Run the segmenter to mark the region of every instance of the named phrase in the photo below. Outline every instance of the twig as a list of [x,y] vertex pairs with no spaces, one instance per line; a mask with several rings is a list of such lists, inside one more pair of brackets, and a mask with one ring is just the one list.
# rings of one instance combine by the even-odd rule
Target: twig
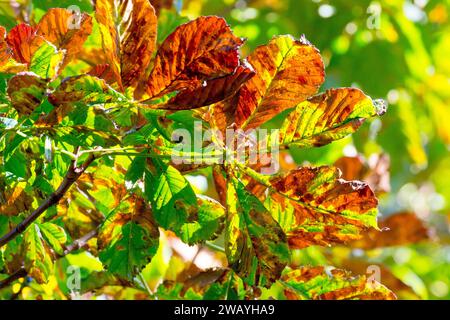
[[26,271],[23,267],[17,271],[13,274],[7,278],[1,281],[0,282],[0,289],[2,289],[8,286],[13,282],[17,280],[26,276],[27,276],[27,272]]
[[73,160],[66,175],[57,190],[50,195],[41,205],[20,223],[13,229],[7,234],[0,238],[0,248],[26,230],[26,228],[38,218],[42,214],[49,208],[58,203],[71,186],[72,186],[85,171],[89,166],[96,158],[95,154],[91,153],[87,159],[81,166],[77,166],[77,159]]

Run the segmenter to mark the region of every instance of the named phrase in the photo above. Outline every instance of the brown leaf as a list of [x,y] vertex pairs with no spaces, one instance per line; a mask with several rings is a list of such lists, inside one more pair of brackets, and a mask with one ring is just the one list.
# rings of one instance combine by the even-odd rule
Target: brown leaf
[[27,66],[24,64],[22,64],[13,59],[13,52],[9,47],[5,38],[6,36],[6,29],[0,26],[0,72],[5,73],[15,73],[27,70]]
[[116,78],[115,77],[113,70],[110,68],[109,64],[99,64],[90,69],[87,74],[90,75],[94,76],[98,78],[103,79],[110,85],[114,83]]
[[59,8],[53,8],[48,10],[46,14],[41,19],[37,26],[36,34],[42,37],[54,45],[59,49],[64,49],[66,52],[62,69],[81,51],[84,43],[92,31],[93,26],[91,17],[84,13],[77,17],[70,10]]
[[150,62],[154,50],[156,46],[157,28],[157,18],[154,9],[148,0],[95,0],[96,18],[99,24],[103,42],[103,46],[108,63],[115,77],[117,82],[121,88],[126,88],[130,86],[135,87],[137,83],[145,72]]
[[429,240],[433,237],[431,231],[425,226],[424,222],[417,217],[414,213],[403,212],[392,215],[380,221],[379,225],[382,230],[369,229],[364,235],[362,239],[350,243],[350,246],[354,248],[369,249],[405,245],[417,243],[425,240]]
[[347,271],[339,269],[326,270],[322,265],[317,267],[303,267],[291,271],[283,275],[281,282],[285,289],[285,295],[290,300],[306,299],[323,300],[396,300],[395,294],[379,283],[374,281],[370,281],[364,276],[354,276]]
[[302,248],[312,245],[329,245],[361,238],[361,232],[366,230],[370,227],[377,227],[376,217],[378,212],[377,208],[378,202],[374,194],[366,183],[358,181],[346,181],[340,178],[340,173],[337,168],[329,167],[318,167],[314,168],[302,167],[281,178],[276,178],[271,181],[272,188],[270,196],[270,210],[288,236],[290,248]]
[[173,5],[174,0],[150,0],[151,3],[155,9],[157,15],[159,15],[160,11],[163,9],[170,9],[174,6]]
[[309,97],[315,94],[324,80],[324,66],[318,50],[304,39],[296,40],[289,36],[280,36],[272,39],[269,44],[258,47],[247,59],[258,74],[247,82],[240,91],[237,100],[235,115],[235,126],[249,129],[257,127],[284,110],[295,106]]
[[32,73],[25,73],[20,73],[13,77],[8,82],[8,86],[7,93],[11,101],[14,108],[18,111],[19,115],[30,115],[41,103],[46,93],[47,81],[39,77]]
[[208,17],[202,17],[180,26],[164,41],[159,49],[151,72],[146,85],[144,98],[150,103],[153,99],[162,97],[170,93],[197,90],[203,86],[204,82],[223,77],[234,73],[239,64],[239,55],[238,50],[244,41],[233,35],[230,28],[222,18],[212,16]]

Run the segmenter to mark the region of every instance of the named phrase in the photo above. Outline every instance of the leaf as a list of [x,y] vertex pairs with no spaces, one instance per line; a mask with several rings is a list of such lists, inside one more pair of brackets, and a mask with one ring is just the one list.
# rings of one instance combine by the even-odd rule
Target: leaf
[[33,277],[39,284],[47,283],[49,277],[53,272],[53,263],[51,257],[44,244],[39,226],[38,224],[32,224],[25,232],[23,241],[25,257],[24,264],[26,270],[29,276]]
[[66,53],[63,64],[60,69],[62,69],[72,60],[76,57],[77,53],[81,51],[84,43],[92,31],[93,26],[91,17],[84,13],[78,16],[69,10],[61,8],[50,8],[47,12],[41,19],[38,24],[36,34],[43,37],[45,39],[56,46],[59,50],[64,49]]
[[189,183],[183,175],[172,166],[166,165],[156,160],[148,163],[148,167],[145,173],[145,191],[146,197],[151,201],[153,214],[157,222],[162,228],[171,230],[179,234],[182,226],[189,221],[191,217],[197,215],[197,203],[196,196]]
[[27,66],[14,60],[12,51],[9,47],[5,39],[6,34],[6,30],[0,25],[0,73],[15,73],[20,72],[26,70]]
[[56,106],[74,103],[82,103],[89,106],[118,103],[125,103],[129,100],[125,96],[111,88],[104,80],[88,75],[81,75],[79,76],[71,77],[64,80],[61,84],[49,97],[49,101]]
[[241,182],[233,179],[233,183],[229,182],[227,189],[227,216],[226,220],[225,249],[230,266],[248,285],[259,285],[268,287],[281,276],[281,272],[289,262],[290,258],[286,235],[261,202],[254,196],[246,191]]
[[55,46],[45,41],[35,52],[32,57],[30,64],[29,70],[44,79],[53,80],[59,75],[61,65],[64,59],[64,51],[58,51]]
[[352,299],[365,300],[396,300],[395,294],[385,287],[377,282],[368,280],[365,276],[352,276],[349,272],[338,269],[326,270],[323,266],[318,267],[303,267],[288,272],[283,275],[280,281],[284,287],[286,297],[291,300],[303,299],[324,300],[348,300]]
[[159,232],[158,227],[153,220],[151,210],[141,197],[134,195],[126,201],[109,215],[100,228],[98,239],[98,246],[100,250],[99,257],[105,267],[111,272],[126,279],[132,280],[151,260],[156,253],[159,243]]
[[110,65],[112,71],[116,78],[120,88],[126,88],[130,86],[135,87],[137,83],[145,72],[150,62],[154,50],[156,46],[157,28],[157,18],[154,9],[148,0],[121,0],[117,1],[109,0],[95,0],[96,19],[98,21],[103,41],[103,46],[107,59],[106,63]]
[[272,39],[269,44],[258,47],[247,59],[253,67],[257,75],[247,82],[240,91],[233,107],[235,116],[234,121],[237,127],[247,129],[255,128],[269,120],[283,110],[294,107],[299,103],[316,93],[318,89],[324,80],[324,66],[319,51],[303,38],[300,40],[296,40],[290,36],[280,36]]
[[[232,34],[230,28],[222,18],[212,16],[210,17],[202,17],[178,27],[161,45],[155,58],[154,65],[144,89],[147,102],[153,99],[162,97],[171,93],[178,94],[186,89],[193,90],[200,88],[206,81],[232,74],[239,65],[239,55],[238,50],[243,41]],[[137,98],[141,98],[138,91]]]
[[316,168],[303,167],[293,171],[283,177],[271,179],[271,193],[267,203],[268,207],[287,235],[290,248],[303,248],[313,245],[327,245],[347,242],[361,237],[361,233],[371,227],[377,228],[378,201],[368,185],[359,181],[346,181],[341,178],[339,169],[325,166]]
[[11,101],[13,106],[21,116],[26,116],[31,114],[42,102],[44,100],[47,88],[47,81],[33,73],[23,72],[12,77],[8,82],[8,86],[7,93]]
[[280,131],[280,143],[286,145],[288,144],[300,147],[316,147],[325,145],[335,140],[341,139],[354,132],[364,123],[365,119],[378,115],[382,115],[386,111],[386,107],[382,103],[374,101],[358,89],[352,88],[330,89],[324,93],[311,98],[299,104],[294,111],[289,114]]
[[6,42],[12,51],[13,57],[18,62],[29,65],[33,56],[36,52],[42,45],[45,41],[43,38],[36,35],[36,28],[23,23],[21,23],[10,30],[6,38]]
[[255,73],[251,67],[244,62],[244,65],[240,65],[233,74],[205,81],[201,86],[183,90],[177,95],[161,106],[160,108],[171,110],[175,110],[192,109],[210,105],[228,98],[236,93],[244,83],[253,77]]
[[4,188],[0,183],[0,187],[2,187],[2,190],[0,190],[0,215],[15,216],[32,208],[33,198],[24,191],[24,185],[17,185],[12,188]]
[[389,171],[390,165],[390,157],[386,154],[379,154],[381,155],[374,154],[366,161],[362,158],[358,156],[354,157],[343,157],[337,160],[334,165],[342,171],[342,177],[346,180],[359,180],[367,182],[371,188],[377,195],[391,191],[390,182],[390,175]]
[[379,225],[381,230],[371,229],[364,234],[362,239],[351,242],[349,245],[354,248],[359,248],[367,250],[371,249],[412,244],[431,239],[432,237],[432,232],[425,226],[424,222],[417,217],[414,213],[403,212],[394,214],[380,221]]
[[180,236],[182,241],[190,245],[197,243],[216,239],[222,231],[224,223],[225,213],[224,207],[219,203],[212,199],[205,196],[197,195],[197,201],[198,207],[195,213],[191,215],[188,222],[181,227]]
[[40,232],[46,241],[49,245],[58,255],[62,255],[64,251],[63,246],[67,241],[67,237],[64,228],[61,227],[53,223],[45,222],[46,223],[38,224]]

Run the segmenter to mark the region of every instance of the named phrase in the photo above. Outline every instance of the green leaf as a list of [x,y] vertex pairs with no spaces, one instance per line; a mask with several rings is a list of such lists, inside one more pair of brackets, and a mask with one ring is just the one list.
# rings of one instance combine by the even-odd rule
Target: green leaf
[[171,166],[155,160],[147,169],[145,175],[145,189],[146,197],[151,201],[153,214],[156,220],[163,228],[171,230],[178,233],[183,225],[189,221],[189,217],[197,212],[197,202],[195,193],[187,180],[178,170]]
[[269,286],[281,276],[281,273],[290,260],[289,250],[286,236],[281,228],[273,218],[270,213],[258,199],[247,191],[241,182],[234,180],[228,183],[227,192],[227,205],[228,209],[226,221],[225,249],[231,268],[250,285],[254,285]]

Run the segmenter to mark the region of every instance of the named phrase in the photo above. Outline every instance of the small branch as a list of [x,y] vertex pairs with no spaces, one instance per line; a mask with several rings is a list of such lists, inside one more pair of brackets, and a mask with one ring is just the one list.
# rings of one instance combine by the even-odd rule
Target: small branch
[[56,191],[49,196],[41,205],[26,218],[7,234],[0,238],[0,248],[2,247],[19,235],[25,231],[27,227],[31,224],[39,217],[49,208],[58,203],[71,186],[72,186],[85,171],[89,166],[96,158],[94,154],[90,154],[86,161],[80,166],[77,166],[76,161],[77,159],[72,162],[68,171],[62,182]]
[[8,286],[13,282],[19,279],[27,276],[27,272],[26,271],[23,267],[17,271],[13,274],[7,278],[1,281],[0,282],[0,289],[2,289]]

